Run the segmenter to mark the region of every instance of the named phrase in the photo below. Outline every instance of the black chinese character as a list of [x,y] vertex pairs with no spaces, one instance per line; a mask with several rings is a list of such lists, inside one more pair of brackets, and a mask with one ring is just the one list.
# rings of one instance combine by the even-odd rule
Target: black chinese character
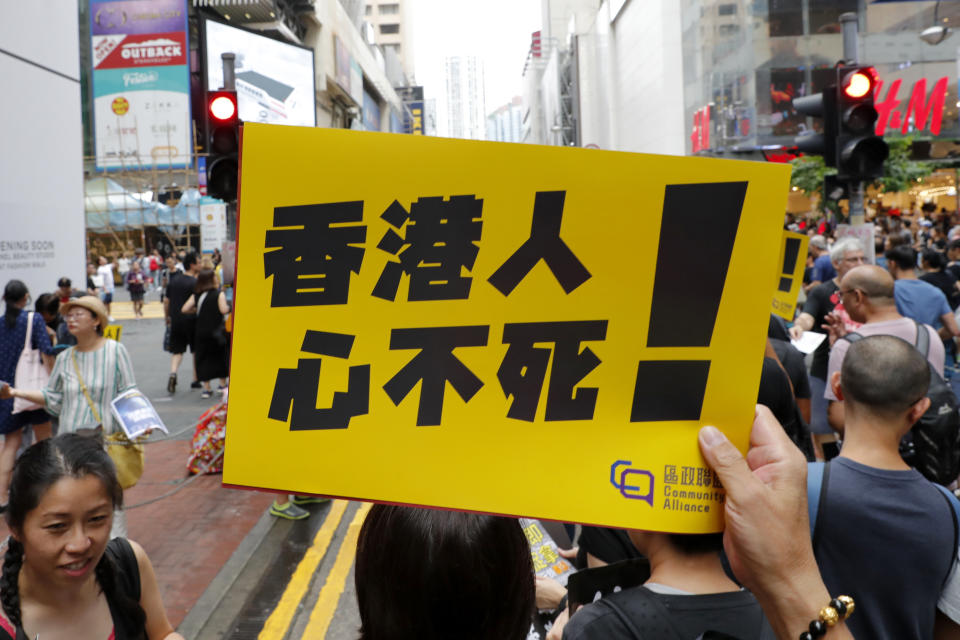
[[[367,414],[369,409],[370,364],[349,367],[347,392],[335,392],[331,408],[317,409],[317,398],[322,358],[300,358],[296,369],[282,369],[278,371],[268,417],[285,423],[292,410],[290,430],[346,429],[352,417]],[[308,330],[305,334],[301,350],[302,352],[345,359],[349,357],[355,336]]]
[[576,420],[592,420],[598,393],[598,388],[575,388],[576,384],[601,363],[600,359],[588,348],[580,349],[580,343],[584,341],[604,340],[608,322],[604,321],[547,322],[505,324],[503,342],[510,345],[497,374],[504,393],[507,397],[513,396],[513,401],[507,415],[511,418],[529,421],[534,420],[544,382],[551,349],[534,347],[535,343],[554,342],[552,362],[545,414],[545,421]]
[[452,354],[456,347],[486,346],[489,330],[489,326],[453,326],[424,328],[392,329],[390,349],[420,349],[421,351],[384,385],[384,389],[396,406],[402,401],[418,382],[422,381],[417,426],[439,425],[441,420],[445,387],[447,381],[466,403],[483,387],[483,382]]
[[681,466],[681,477],[680,484],[684,486],[696,486],[695,475],[695,468],[687,466]]
[[274,209],[274,226],[285,228],[266,230],[265,249],[274,249],[264,253],[264,270],[266,279],[273,275],[271,307],[347,304],[351,272],[359,274],[364,253],[363,243],[366,239],[366,225],[354,224],[362,221],[363,201],[346,202],[280,207]]
[[536,192],[530,237],[521,246],[488,280],[496,288],[505,295],[509,295],[540,260],[544,261],[568,295],[592,276],[560,237],[560,232],[566,191]]
[[386,232],[378,245],[379,249],[398,256],[399,262],[392,261],[387,263],[371,295],[391,301],[395,299],[402,274],[409,275],[408,301],[468,299],[472,278],[462,276],[462,269],[472,270],[477,257],[482,228],[481,216],[483,200],[471,195],[449,197],[448,201],[440,197],[423,197],[413,203],[409,214],[396,199],[380,217],[399,230],[406,223],[404,238],[392,229]]

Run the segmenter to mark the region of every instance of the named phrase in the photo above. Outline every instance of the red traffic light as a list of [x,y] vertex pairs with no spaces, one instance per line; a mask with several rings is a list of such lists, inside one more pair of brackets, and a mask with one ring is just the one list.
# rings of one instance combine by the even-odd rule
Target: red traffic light
[[235,118],[237,114],[237,107],[234,97],[221,94],[213,98],[208,105],[209,113],[214,119],[222,121],[227,121]]
[[848,74],[843,78],[842,89],[844,94],[849,98],[858,99],[867,96],[873,89],[875,77],[875,70],[871,68],[863,68]]

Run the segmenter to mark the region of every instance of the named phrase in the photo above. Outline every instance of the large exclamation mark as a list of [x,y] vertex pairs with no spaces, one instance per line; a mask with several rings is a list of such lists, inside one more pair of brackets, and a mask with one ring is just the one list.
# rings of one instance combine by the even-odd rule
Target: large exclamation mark
[[[709,347],[736,237],[748,182],[667,185],[665,192],[647,343],[647,347]],[[710,360],[655,360],[639,362],[631,416],[632,422],[686,420],[699,420],[710,366]]]
[[793,282],[793,276],[796,268],[797,258],[801,244],[801,240],[797,238],[787,238],[784,250],[784,256],[782,274],[779,284],[778,291],[789,293]]

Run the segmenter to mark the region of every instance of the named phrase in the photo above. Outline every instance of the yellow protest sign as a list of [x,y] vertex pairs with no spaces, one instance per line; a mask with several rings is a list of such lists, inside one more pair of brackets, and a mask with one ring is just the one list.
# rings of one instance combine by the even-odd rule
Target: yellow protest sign
[[103,333],[104,337],[120,342],[121,336],[123,325],[107,325],[104,329]]
[[808,235],[788,231],[784,231],[782,238],[780,256],[776,278],[772,306],[772,312],[790,322],[794,320],[799,292],[802,287],[809,242]]
[[722,516],[722,491],[699,454],[696,434],[702,424],[716,424],[745,450],[754,409],[769,311],[755,276],[774,270],[782,228],[770,211],[783,209],[790,168],[782,165],[252,124],[244,124],[231,382],[224,478],[227,484],[597,524],[686,532],[718,531]]

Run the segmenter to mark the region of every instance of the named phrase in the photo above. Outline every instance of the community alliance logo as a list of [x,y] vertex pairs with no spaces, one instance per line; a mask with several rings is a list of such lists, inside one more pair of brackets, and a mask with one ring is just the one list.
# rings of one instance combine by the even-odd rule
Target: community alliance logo
[[[634,468],[631,461],[618,460],[611,465],[610,472],[610,481],[613,486],[618,489],[623,497],[630,499],[641,500],[653,507],[655,484],[655,477],[649,470]],[[640,482],[634,485],[633,482]]]

